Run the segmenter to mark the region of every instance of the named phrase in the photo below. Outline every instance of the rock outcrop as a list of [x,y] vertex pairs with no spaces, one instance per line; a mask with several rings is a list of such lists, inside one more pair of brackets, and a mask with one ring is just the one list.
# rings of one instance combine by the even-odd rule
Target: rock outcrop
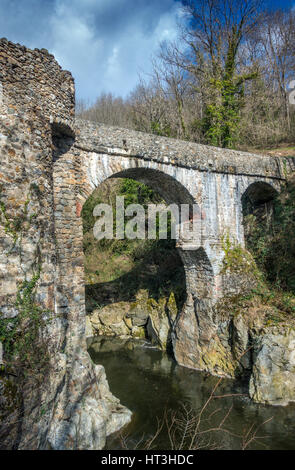
[[253,360],[252,373],[250,381],[250,396],[256,402],[274,405],[286,405],[290,402],[295,402],[295,330],[285,327],[270,327],[262,336],[256,336],[254,343]]
[[87,336],[91,337],[91,331],[89,327],[91,324],[92,330],[92,335],[125,337],[142,338],[146,338],[150,340],[162,350],[166,350],[171,344],[171,336],[177,315],[177,306],[173,292],[167,297],[162,297],[157,301],[149,296],[147,290],[141,289],[136,295],[136,300],[133,302],[115,302],[98,309],[94,309],[87,317],[88,331]]
[[[56,407],[55,412],[50,422],[49,432],[46,438],[47,446],[52,449],[56,450],[73,448],[78,449],[85,449],[92,450],[103,449],[105,445],[107,436],[118,430],[130,422],[132,413],[120,404],[119,400],[114,397],[110,391],[103,366],[98,365],[89,367],[85,366],[89,360],[87,356],[84,363],[81,361],[75,364],[72,370],[73,387],[77,386],[80,381],[86,385],[79,392],[79,397],[74,392],[71,396],[67,392],[62,393]],[[91,373],[93,378],[90,387],[87,376]],[[64,367],[66,362],[64,359]]]
[[[194,309],[189,309],[185,316],[187,324],[181,329],[186,332],[181,341],[177,343],[178,360],[181,364],[182,353],[187,358],[187,351],[191,343],[190,335],[196,339],[195,351],[191,356],[191,368],[207,371],[214,375],[236,378],[246,377],[250,378],[249,393],[251,398],[256,402],[277,405],[285,405],[295,400],[295,335],[294,330],[286,327],[275,327],[268,325],[265,316],[266,307],[254,308],[253,312],[242,309],[239,313],[234,313],[234,298],[229,297],[225,304],[213,306],[211,302],[194,302]],[[140,289],[135,302],[121,302],[110,304],[88,316],[88,320],[91,325],[93,335],[118,337],[123,338],[146,338],[165,352],[173,342],[177,318],[177,308],[173,292],[168,299],[164,297],[156,301],[148,296],[148,292]],[[192,311],[197,318],[198,330],[192,330],[193,320],[189,318]],[[188,299],[186,306],[190,305]]]

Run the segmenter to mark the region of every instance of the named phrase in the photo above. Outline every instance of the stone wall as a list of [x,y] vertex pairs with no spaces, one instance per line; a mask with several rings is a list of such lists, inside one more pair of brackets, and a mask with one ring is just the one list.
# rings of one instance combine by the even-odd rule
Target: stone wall
[[19,45],[15,45],[3,39],[0,42],[0,60],[1,64],[0,79],[2,85],[1,106],[1,132],[0,136],[1,154],[1,172],[0,176],[1,192],[1,201],[5,206],[8,214],[17,216],[27,198],[30,198],[28,210],[33,214],[38,212],[38,218],[34,221],[34,225],[23,241],[24,251],[22,262],[20,265],[18,251],[14,249],[8,258],[4,252],[10,251],[10,239],[2,234],[1,240],[4,245],[4,249],[1,255],[1,305],[13,314],[9,305],[13,305],[13,296],[16,291],[16,283],[22,280],[25,273],[29,271],[37,256],[36,252],[38,244],[42,244],[42,278],[40,282],[44,304],[52,308],[54,274],[51,266],[55,253],[53,234],[54,230],[52,188],[52,123],[63,123],[70,128],[73,124],[74,110],[74,84],[70,73],[63,71],[51,55],[44,50],[31,51]]
[[[41,267],[36,301],[51,317],[47,327],[50,355],[50,372],[37,390],[27,387],[22,390],[21,407],[14,418],[18,428],[1,442],[2,446],[17,448],[102,448],[107,434],[119,427],[130,419],[130,413],[122,407],[109,391],[102,367],[94,368],[90,363],[86,350],[86,341],[84,336],[85,320],[82,255],[81,245],[75,245],[76,227],[67,224],[76,222],[75,193],[58,197],[60,189],[68,182],[64,177],[66,171],[69,179],[75,168],[70,156],[63,158],[63,147],[74,140],[74,82],[70,73],[62,70],[51,54],[44,50],[30,50],[1,38],[0,42],[1,84],[0,111],[0,146],[1,158],[0,181],[1,188],[0,265],[0,303],[1,318],[14,318],[19,312],[16,302],[16,296],[25,280],[30,281]],[[59,219],[59,204],[65,204],[70,216]],[[67,277],[67,287],[63,281],[63,276]],[[77,285],[70,285],[77,278]],[[70,257],[70,265],[64,262]],[[66,301],[68,293],[71,301]]]
[[78,119],[76,123],[76,147],[89,153],[93,152],[103,154],[109,154],[129,157],[141,158],[148,161],[152,161],[205,172],[254,176],[260,176],[281,179],[285,179],[287,172],[292,170],[294,163],[291,159],[269,156],[262,156],[234,150],[217,148],[192,142],[183,141],[170,138],[157,136],[136,131],[108,126]]

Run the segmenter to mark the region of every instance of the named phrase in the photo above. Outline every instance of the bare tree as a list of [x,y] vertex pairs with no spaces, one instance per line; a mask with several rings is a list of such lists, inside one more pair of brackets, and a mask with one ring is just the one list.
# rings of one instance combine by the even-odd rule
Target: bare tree
[[243,101],[244,83],[257,75],[249,63],[247,67],[240,68],[238,62],[238,54],[245,40],[257,25],[260,19],[261,0],[189,0],[184,3],[184,9],[186,24],[181,31],[181,42],[162,46],[160,57],[163,62],[170,67],[184,70],[192,88],[199,96],[203,104],[202,109],[201,123],[206,141],[217,145],[228,146],[232,145]]
[[274,92],[278,92],[281,96],[288,128],[289,131],[291,127],[290,114],[290,109],[288,95],[288,85],[292,78],[294,62],[294,45],[295,15],[293,11],[287,12],[282,10],[278,10],[274,12],[269,12],[265,14],[264,22],[259,27],[257,35],[257,42],[261,47],[263,53],[267,59],[269,66],[267,73],[274,85]]
[[78,103],[77,112],[77,116],[81,118],[103,123],[109,125],[124,127],[132,127],[131,113],[127,102],[121,97],[117,97],[110,93],[102,93],[97,99],[94,105],[90,106],[85,103],[86,102],[80,101]]
[[78,103],[78,116],[112,125],[173,137],[228,147],[258,147],[290,140],[294,137],[295,121],[294,107],[290,106],[287,86],[295,77],[295,13],[291,11],[263,11],[263,0],[185,0],[183,4],[183,13],[179,25],[179,37],[177,41],[162,43],[152,62],[152,72],[144,78],[140,78],[137,86],[126,99],[103,93],[92,107],[82,102]]
[[[238,442],[241,450],[249,449],[252,445],[259,442],[264,446],[264,441],[267,436],[260,434],[262,427],[274,418],[272,417],[257,425],[253,423],[244,427],[240,433],[235,432],[228,422],[233,408],[233,404],[228,408],[224,408],[222,401],[223,398],[237,397],[239,394],[230,394],[218,395],[216,392],[222,381],[221,377],[216,383],[211,392],[208,398],[199,410],[194,410],[190,404],[182,403],[178,410],[165,410],[162,419],[158,419],[157,428],[154,434],[146,439],[144,435],[135,443],[124,431],[119,433],[120,444],[123,449],[144,449],[142,450],[155,449],[159,443],[159,437],[164,434],[169,444],[166,450],[173,450],[177,451],[186,450],[191,450],[196,451],[204,449],[213,450],[221,449],[225,447],[221,440],[226,436],[233,438]],[[216,401],[222,403],[217,407]]]

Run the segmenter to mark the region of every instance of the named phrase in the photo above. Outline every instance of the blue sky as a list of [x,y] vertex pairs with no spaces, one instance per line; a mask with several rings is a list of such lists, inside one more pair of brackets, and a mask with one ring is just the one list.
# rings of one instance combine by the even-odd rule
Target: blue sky
[[[61,65],[72,72],[76,81],[77,97],[92,101],[103,91],[125,96],[132,90],[137,82],[139,72],[148,71],[150,66],[150,58],[162,40],[177,38],[177,23],[181,15],[181,0],[0,0],[0,37],[7,37],[10,41],[18,42],[32,48],[45,48],[55,55]],[[295,2],[290,0],[268,0],[269,6],[290,8]]]

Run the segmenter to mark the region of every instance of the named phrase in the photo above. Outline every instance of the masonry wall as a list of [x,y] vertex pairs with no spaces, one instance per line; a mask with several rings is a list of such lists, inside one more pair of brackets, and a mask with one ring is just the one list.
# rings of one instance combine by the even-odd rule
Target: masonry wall
[[18,243],[14,246],[14,242],[8,232],[4,233],[1,225],[1,241],[2,251],[0,260],[1,282],[1,291],[0,298],[2,309],[13,316],[15,295],[18,283],[31,274],[38,263],[43,265],[40,283],[40,295],[45,307],[53,308],[53,290],[55,257],[52,179],[52,123],[63,123],[70,127],[74,116],[74,85],[71,73],[63,71],[51,55],[44,50],[30,50],[2,39],[0,43],[0,78],[2,93],[0,100],[1,112],[0,131],[1,165],[0,175],[1,193],[1,201],[8,217],[20,217],[24,210],[25,202],[28,201],[28,214],[32,216],[31,227],[26,225],[21,229],[23,238],[22,243],[23,251],[20,259]]
[[[16,297],[24,281],[29,281],[41,270],[36,300],[43,309],[55,312],[55,298],[56,252],[54,232],[54,209],[52,167],[52,126],[56,124],[71,129],[74,115],[74,83],[71,74],[62,70],[52,55],[45,50],[31,50],[17,44],[10,43],[5,39],[0,39],[0,70],[1,94],[0,145],[1,159],[0,180],[1,188],[0,199],[2,208],[0,231],[0,301],[1,315],[7,318],[12,318],[17,315]],[[37,395],[33,397],[32,392],[28,391],[23,395],[23,412],[26,417],[22,422],[22,426],[14,436],[6,436],[12,446],[38,447],[40,436],[38,409],[36,405]],[[51,350],[55,351],[59,348],[58,339],[51,341]],[[37,400],[47,395],[41,389]],[[50,388],[50,376],[47,384]]]
[[[70,73],[62,70],[52,55],[45,50],[31,50],[1,38],[0,43],[0,153],[1,157],[0,176],[1,223],[0,228],[0,318],[12,319],[19,314],[16,298],[25,281],[29,281],[40,271],[36,292],[36,301],[48,319],[46,329],[43,333],[49,341],[49,370],[45,377],[34,387],[22,383],[20,407],[13,410],[10,421],[4,430],[0,429],[2,448],[28,449],[103,448],[107,434],[114,431],[130,419],[130,413],[122,407],[109,391],[103,368],[92,366],[86,351],[82,247],[75,239],[79,229],[79,220],[76,215],[75,182],[75,165],[70,150],[74,137],[73,125],[75,98],[74,82]],[[70,194],[62,190],[69,184]],[[6,386],[1,383],[1,390]]]

